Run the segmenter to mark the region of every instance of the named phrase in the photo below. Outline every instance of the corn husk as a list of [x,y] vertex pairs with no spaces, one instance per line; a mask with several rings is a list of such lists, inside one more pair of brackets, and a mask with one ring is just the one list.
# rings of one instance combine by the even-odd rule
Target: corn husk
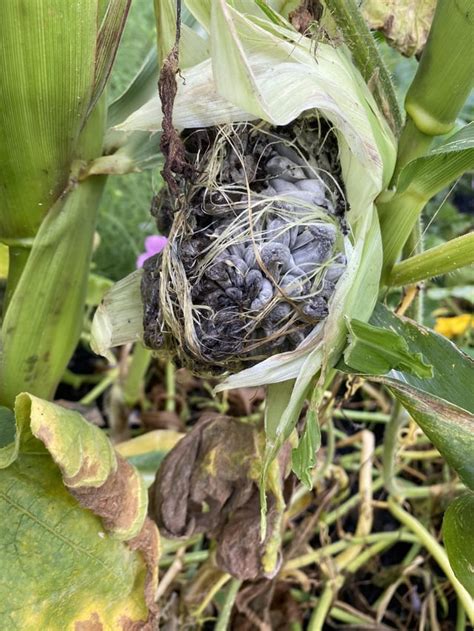
[[[395,155],[394,138],[360,75],[353,65],[346,47],[308,40],[294,31],[281,16],[273,20],[254,6],[251,13],[240,12],[238,3],[231,6],[222,0],[207,4],[194,0],[186,4],[207,31],[210,43],[211,58],[182,71],[182,81],[178,76],[178,90],[173,113],[173,123],[177,129],[196,128],[261,119],[273,125],[287,125],[304,113],[312,112],[327,119],[332,125],[338,140],[343,181],[350,210],[347,215],[349,230],[346,247],[347,268],[337,285],[330,306],[329,316],[308,348],[274,356],[250,368],[228,377],[218,388],[223,389],[276,383],[296,380],[290,402],[283,411],[275,431],[277,435],[288,428],[315,374],[334,364],[344,347],[346,336],[345,317],[368,321],[377,298],[382,262],[381,238],[374,200],[387,184],[393,170]],[[162,123],[161,104],[156,96],[126,120],[119,128],[126,131],[140,130],[159,131]]]

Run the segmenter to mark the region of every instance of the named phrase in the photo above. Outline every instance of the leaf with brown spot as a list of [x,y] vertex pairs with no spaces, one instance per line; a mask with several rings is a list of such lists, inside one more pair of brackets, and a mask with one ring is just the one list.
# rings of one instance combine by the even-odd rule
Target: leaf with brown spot
[[15,399],[16,433],[14,442],[0,452],[0,562],[2,569],[0,580],[0,628],[42,628],[81,631],[98,631],[102,629],[155,629],[158,614],[154,599],[157,584],[158,530],[147,516],[147,497],[144,485],[135,469],[115,453],[105,434],[75,412],[25,393]]

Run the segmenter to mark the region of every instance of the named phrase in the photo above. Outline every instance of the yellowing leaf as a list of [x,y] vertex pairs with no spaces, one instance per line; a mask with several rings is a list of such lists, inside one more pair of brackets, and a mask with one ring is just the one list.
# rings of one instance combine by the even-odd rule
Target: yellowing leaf
[[426,42],[430,28],[436,4],[436,0],[364,0],[361,7],[363,15],[370,28],[382,31],[392,46],[406,56],[411,56],[421,52]]
[[11,450],[0,450],[0,542],[2,573],[0,580],[0,629],[75,630],[82,628],[122,629],[151,627],[158,616],[154,600],[157,578],[158,534],[155,526],[146,516],[147,498],[144,486],[135,470],[115,453],[103,432],[88,423],[77,413],[26,394],[20,394],[15,405],[17,434]]

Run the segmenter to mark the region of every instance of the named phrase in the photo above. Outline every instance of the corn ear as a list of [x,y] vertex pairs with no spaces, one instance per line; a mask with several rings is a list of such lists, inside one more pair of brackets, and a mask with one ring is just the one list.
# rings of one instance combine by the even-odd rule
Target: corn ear
[[[213,58],[183,71],[184,82],[179,81],[174,111],[174,123],[177,128],[210,126],[235,121],[263,119],[276,125],[288,124],[304,112],[315,110],[332,122],[338,137],[343,177],[351,210],[348,216],[352,234],[347,238],[346,250],[350,253],[347,272],[343,275],[333,300],[332,316],[315,338],[314,350],[277,355],[237,375],[232,375],[220,388],[273,383],[297,378],[296,386],[297,398],[301,399],[311,378],[332,355],[337,356],[346,337],[343,314],[367,321],[375,303],[381,268],[381,240],[374,200],[387,184],[392,174],[395,157],[394,139],[384,119],[358,71],[353,67],[349,52],[344,48],[319,42],[315,60],[311,41],[303,38],[288,25],[277,24],[255,8],[245,15],[222,0],[211,3],[193,1],[186,4],[209,34]],[[120,128],[127,131],[139,129],[153,131],[160,130],[162,117],[160,100],[156,97],[123,123]],[[364,300],[355,299],[363,292]]]

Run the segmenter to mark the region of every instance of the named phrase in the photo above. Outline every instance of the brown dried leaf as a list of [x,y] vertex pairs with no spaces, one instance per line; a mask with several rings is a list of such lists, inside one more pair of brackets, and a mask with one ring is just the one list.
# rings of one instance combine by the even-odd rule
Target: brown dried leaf
[[198,423],[172,450],[165,458],[150,490],[150,514],[166,537],[186,538],[195,533],[204,533],[217,539],[216,562],[221,569],[241,579],[254,579],[266,572],[272,574],[277,570],[277,563],[266,562],[266,558],[274,558],[275,542],[279,542],[279,527],[282,511],[280,498],[275,497],[273,488],[268,494],[269,516],[266,540],[262,543],[260,539],[260,511],[257,481],[260,473],[262,436],[257,427],[230,417],[205,415]]

